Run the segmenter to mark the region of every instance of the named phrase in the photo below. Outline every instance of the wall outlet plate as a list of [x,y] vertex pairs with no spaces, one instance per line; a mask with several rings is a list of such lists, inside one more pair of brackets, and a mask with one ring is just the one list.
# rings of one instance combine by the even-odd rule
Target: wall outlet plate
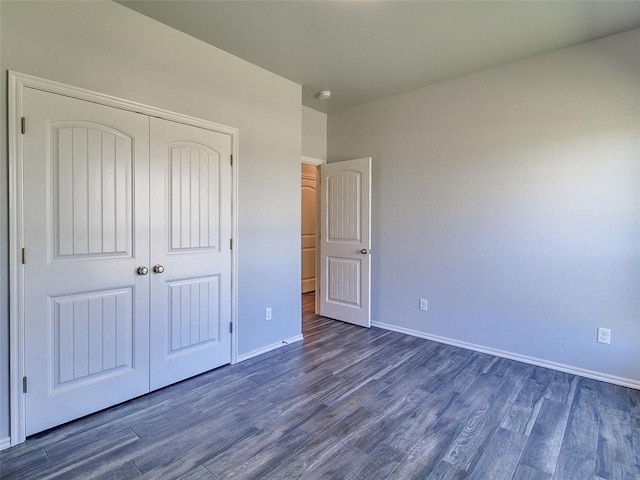
[[265,320],[271,320],[272,318],[272,309],[271,307],[267,307],[265,310]]
[[420,299],[419,302],[419,309],[422,311],[426,311],[428,310],[428,306],[427,299]]
[[611,340],[611,330],[607,328],[605,328],[599,327],[597,333],[597,341],[600,343],[606,344],[610,344]]

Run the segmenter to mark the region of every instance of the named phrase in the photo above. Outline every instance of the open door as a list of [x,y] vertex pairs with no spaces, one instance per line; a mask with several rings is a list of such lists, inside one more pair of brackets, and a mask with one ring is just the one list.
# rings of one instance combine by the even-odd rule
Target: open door
[[321,165],[321,187],[320,279],[320,315],[370,328],[371,250],[370,240],[371,206],[371,158],[358,159]]

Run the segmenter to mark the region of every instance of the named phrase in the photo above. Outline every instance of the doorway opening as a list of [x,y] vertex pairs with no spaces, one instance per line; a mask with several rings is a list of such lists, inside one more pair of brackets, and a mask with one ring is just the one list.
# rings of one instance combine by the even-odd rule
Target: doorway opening
[[315,304],[316,282],[317,252],[318,193],[318,186],[319,166],[302,163],[301,168],[301,276],[302,312],[302,330],[305,330],[306,319],[312,318],[316,314]]
[[319,186],[320,167],[325,161],[308,157],[303,157],[301,167],[301,283],[302,329],[305,330],[305,318],[311,319],[318,312],[316,301],[318,290],[318,264],[319,200]]
[[301,167],[301,293],[305,293],[316,292],[317,250],[317,242],[318,208],[318,183],[319,167],[315,165],[305,164],[303,163]]

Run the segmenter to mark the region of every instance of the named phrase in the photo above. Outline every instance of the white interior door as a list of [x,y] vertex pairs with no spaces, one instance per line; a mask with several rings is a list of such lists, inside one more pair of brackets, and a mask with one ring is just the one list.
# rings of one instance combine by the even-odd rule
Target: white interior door
[[371,247],[370,243],[371,203],[371,158],[358,159],[321,165],[321,193],[320,276],[321,280],[320,295],[320,315],[366,327],[370,327],[370,287],[371,263],[370,259]]
[[224,134],[155,118],[151,118],[151,325],[151,390],[164,386],[228,363],[231,359],[231,156],[231,136]]
[[148,117],[142,115],[26,88],[23,99],[28,128],[23,138],[23,169],[24,189],[23,208],[25,260],[24,277],[25,373],[28,379],[26,402],[26,434],[34,433],[147,392],[149,383],[148,339],[149,297],[148,277],[137,275],[138,266],[147,264],[149,258]]

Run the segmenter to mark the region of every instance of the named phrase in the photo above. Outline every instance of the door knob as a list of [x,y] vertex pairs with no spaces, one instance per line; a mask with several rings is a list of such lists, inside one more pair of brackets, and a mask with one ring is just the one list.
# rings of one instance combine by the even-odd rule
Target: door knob
[[139,266],[137,270],[137,274],[142,276],[147,275],[149,271],[147,267],[143,266]]
[[364,255],[370,254],[370,250],[365,248],[364,248],[360,250],[360,253]]
[[155,273],[163,273],[164,271],[164,266],[159,264],[158,264],[153,267],[154,274]]

